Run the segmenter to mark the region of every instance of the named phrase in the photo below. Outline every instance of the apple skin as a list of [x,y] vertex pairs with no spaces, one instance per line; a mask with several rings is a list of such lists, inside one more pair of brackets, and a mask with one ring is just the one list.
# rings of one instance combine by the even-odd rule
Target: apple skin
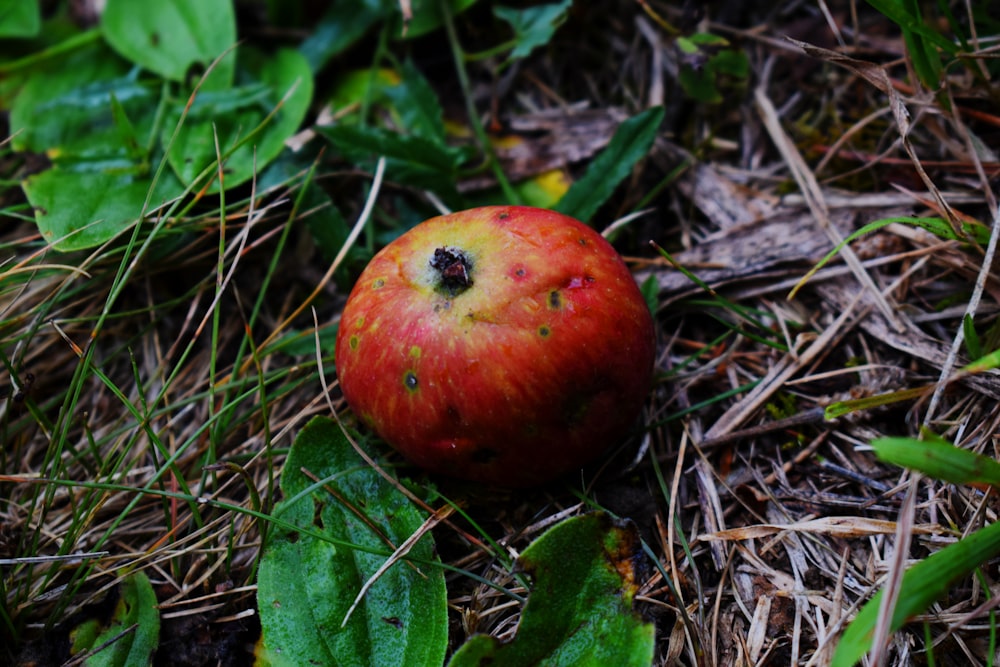
[[[436,217],[417,225],[381,250],[362,272],[342,312],[334,357],[342,393],[354,413],[409,461],[432,472],[495,486],[524,487],[542,484],[595,458],[633,427],[650,386],[656,346],[652,316],[627,266],[604,238],[581,222],[552,211],[530,207],[488,206]],[[459,254],[465,262],[447,263]]]

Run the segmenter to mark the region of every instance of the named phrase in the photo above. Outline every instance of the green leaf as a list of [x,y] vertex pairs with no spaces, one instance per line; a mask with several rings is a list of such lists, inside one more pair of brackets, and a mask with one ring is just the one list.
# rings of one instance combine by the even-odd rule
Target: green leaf
[[[152,184],[150,176],[136,176],[122,171],[75,171],[58,166],[31,176],[22,183],[22,187],[35,212],[36,222],[43,237],[59,251],[73,251],[97,246],[113,238],[129,228],[138,221]],[[168,170],[164,171],[149,204],[154,209],[180,195],[182,187]]]
[[708,104],[719,103],[723,98],[716,85],[716,74],[715,70],[707,66],[696,68],[684,63],[679,71],[678,80],[687,96],[698,102]]
[[75,628],[71,633],[72,642],[71,654],[75,655],[106,645],[82,663],[87,667],[145,667],[151,664],[152,658],[158,644],[160,620],[155,593],[146,575],[140,570],[127,576],[119,585],[119,599],[109,623],[105,626],[92,619]]
[[[943,597],[952,585],[1000,553],[1000,522],[995,522],[959,541],[944,548],[921,561],[905,572],[902,578],[896,605],[892,612],[890,627],[892,631],[899,630],[908,619],[923,612],[932,604]],[[832,667],[852,667],[869,651],[883,593],[882,590],[868,601],[844,632],[838,643],[831,663]]]
[[917,386],[882,394],[853,399],[832,402],[824,408],[824,419],[833,420],[852,413],[916,399],[926,396],[930,389],[926,386]]
[[441,666],[446,651],[448,622],[445,582],[441,568],[428,564],[436,560],[431,535],[423,536],[409,553],[422,564],[396,562],[375,581],[348,619],[348,610],[364,584],[385,562],[387,553],[402,544],[422,525],[423,517],[404,494],[369,467],[355,451],[338,425],[332,419],[316,417],[302,430],[291,447],[280,482],[285,499],[275,508],[275,515],[308,531],[318,531],[341,544],[351,542],[358,548],[336,547],[309,534],[276,529],[268,533],[258,575],[258,600],[267,665],[336,665],[340,667],[364,667],[378,665]]
[[511,25],[515,33],[515,39],[516,45],[510,55],[510,59],[517,59],[526,57],[535,49],[548,43],[559,26],[565,21],[568,11],[572,4],[572,0],[565,0],[561,2],[522,9],[503,6],[494,7],[494,14]]
[[[922,218],[906,216],[900,216],[881,219],[868,223],[851,234],[838,244],[808,271],[790,292],[787,298],[792,300],[800,288],[847,245],[860,237],[894,223],[916,226],[922,228],[944,240],[953,240],[964,241],[969,240],[957,234],[948,222],[939,218]],[[989,241],[990,230],[980,223],[972,222],[963,222],[961,226],[963,233],[977,243],[984,245]]]
[[[729,41],[721,36],[705,32],[699,32],[691,35],[685,39],[692,45],[718,47],[724,47],[729,45]],[[690,52],[686,49],[681,49],[687,52]],[[678,38],[679,41],[684,38]]]
[[357,125],[339,125],[322,127],[318,130],[330,140],[347,159],[358,164],[379,156],[386,157],[386,179],[397,183],[433,189],[440,193],[452,190],[457,179],[458,167],[465,160],[467,151],[419,136],[399,134],[390,130]]
[[745,79],[749,73],[749,62],[745,52],[729,49],[727,49],[715,54],[709,59],[709,66],[715,73],[724,74],[739,79]]
[[402,66],[402,81],[397,85],[385,88],[384,92],[390,101],[394,111],[398,114],[402,127],[409,133],[443,144],[445,140],[445,128],[443,118],[443,111],[437,95],[424,77],[408,59]]
[[[167,79],[184,82],[193,66],[198,66],[203,70],[236,44],[236,23],[232,0],[163,0],[143,4],[140,11],[133,0],[107,0],[101,19],[102,31],[108,43],[125,58],[146,69]],[[231,51],[215,66],[211,80],[214,87],[225,88],[232,84],[236,55]]]
[[556,207],[558,211],[587,223],[602,204],[610,198],[616,188],[629,174],[636,163],[646,155],[656,136],[664,114],[663,107],[653,107],[623,122],[616,131],[609,144],[589,165],[584,176],[572,186]]
[[[456,16],[472,6],[478,0],[411,0],[412,17],[406,25],[404,30],[402,16],[397,10],[396,15],[397,19],[393,31],[393,36],[411,39],[422,36],[439,28],[443,23],[442,5],[447,1],[451,15]],[[397,9],[399,3],[393,2]]]
[[968,352],[968,357],[972,359],[979,359],[984,355],[981,339],[975,328],[974,319],[970,314],[966,313],[963,318],[963,329],[966,348]]
[[640,291],[651,313],[655,316],[660,303],[659,298],[660,286],[656,275],[652,273],[640,286]]
[[[150,152],[160,96],[136,79],[136,72],[126,73],[127,65],[105,46],[96,44],[75,51],[71,67],[60,58],[61,66],[45,69],[27,80],[14,101],[10,114],[14,150],[46,154],[55,166],[27,178],[22,184],[43,237],[58,250],[71,251],[100,245],[130,227],[139,218],[152,186],[153,168],[161,156]],[[154,208],[180,195],[182,187],[169,171],[164,171],[149,203]]]
[[299,49],[309,66],[311,72],[317,73],[335,56],[348,48],[358,40],[376,23],[389,14],[391,7],[380,0],[334,0],[329,5],[310,36],[302,42]]
[[953,55],[958,52],[959,46],[922,22],[922,18],[907,7],[902,0],[867,0],[870,5],[895,23],[904,31],[918,34],[934,45],[946,52]]
[[964,373],[980,373],[1000,367],[1000,348],[984,355],[960,369]]
[[448,667],[499,665],[506,667],[580,667],[589,666],[644,667],[653,663],[655,627],[641,618],[631,607],[639,580],[634,568],[641,552],[637,530],[632,522],[617,522],[604,513],[594,512],[567,520],[549,529],[522,553],[517,563],[532,579],[533,585],[514,639],[507,644],[485,635],[474,636],[455,652]]
[[107,159],[117,156],[124,158],[130,153],[121,141],[121,129],[116,124],[112,95],[125,112],[132,116],[136,133],[151,132],[157,97],[133,75],[127,74],[127,65],[101,44],[95,44],[76,51],[71,64],[68,59],[57,59],[51,68],[40,69],[27,79],[12,103],[10,113],[11,139],[13,150],[20,152],[44,153],[54,160],[79,159]]
[[922,440],[901,437],[875,439],[871,444],[877,456],[883,461],[903,467],[918,470],[932,477],[956,484],[984,483],[1000,487],[1000,463],[993,459],[955,446],[940,438],[934,438]]
[[41,26],[41,12],[38,0],[0,0],[0,37],[7,38],[30,38],[39,34]]
[[[285,49],[266,55],[245,47],[241,52],[241,69],[246,80],[240,85],[224,91],[204,91],[198,93],[178,134],[167,155],[170,165],[183,183],[190,184],[222,154],[224,160],[224,186],[229,187],[246,182],[280,153],[286,140],[297,131],[308,109],[313,93],[313,79],[305,58],[295,50]],[[162,140],[165,145],[170,140],[183,109],[180,104],[172,109],[163,128]],[[217,180],[208,191],[219,191],[220,185]]]

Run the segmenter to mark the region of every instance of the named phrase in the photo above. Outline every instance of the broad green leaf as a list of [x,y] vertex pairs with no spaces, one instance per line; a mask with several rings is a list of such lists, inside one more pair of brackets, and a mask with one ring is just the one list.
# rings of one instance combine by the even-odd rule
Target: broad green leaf
[[[369,467],[354,450],[335,421],[317,416],[299,433],[288,455],[280,484],[285,499],[276,506],[275,515],[302,528],[317,531],[338,541],[339,547],[305,533],[276,529],[269,532],[258,574],[258,600],[263,636],[265,665],[335,665],[339,667],[365,667],[382,665],[441,666],[447,645],[447,603],[443,570],[430,564],[435,558],[431,535],[421,537],[409,554],[422,562],[419,566],[404,560],[391,565],[366,592],[360,604],[348,618],[348,610],[362,587],[386,561],[386,555],[413,535],[424,521],[421,513],[404,494]],[[356,550],[341,545],[346,542],[357,545]]]
[[876,454],[881,460],[899,466],[918,470],[934,478],[957,484],[982,483],[1000,487],[1000,463],[989,457],[957,447],[939,438],[921,440],[902,437],[873,439],[871,445]]
[[[97,43],[74,52],[72,66],[46,68],[27,80],[15,99],[10,115],[14,150],[43,153],[55,164],[51,169],[29,176],[22,184],[43,237],[57,249],[67,251],[97,246],[119,234],[138,220],[151,189],[154,169],[160,155],[150,152],[160,92],[141,83],[134,72],[126,73],[127,65],[110,50]],[[149,203],[153,209],[181,194],[182,188],[170,172],[164,172]]]
[[[891,630],[895,631],[901,628],[908,619],[923,612],[932,604],[943,597],[952,585],[1000,553],[1000,522],[996,522],[981,529],[965,538],[938,551],[918,563],[905,572],[902,578],[897,602],[892,613]],[[831,663],[832,667],[852,667],[869,651],[883,593],[882,590],[868,601],[844,632],[838,643]]]
[[565,21],[568,11],[572,4],[572,0],[564,0],[558,3],[534,6],[522,9],[503,6],[494,7],[494,14],[511,25],[515,33],[515,41],[516,45],[510,55],[510,59],[517,59],[526,57],[535,49],[548,43],[559,26]]
[[385,89],[385,93],[392,105],[393,111],[398,115],[401,127],[407,132],[443,144],[445,137],[445,130],[442,107],[435,92],[419,70],[413,65],[412,61],[408,60],[402,66],[402,79],[399,84]]
[[7,38],[28,38],[36,36],[39,32],[41,27],[41,13],[39,0],[0,0],[0,37]]
[[156,101],[153,92],[128,73],[128,65],[100,43],[87,46],[75,52],[70,63],[69,58],[56,58],[50,66],[36,69],[26,80],[11,104],[10,121],[12,149],[21,152],[44,153],[54,160],[62,159],[125,156],[128,152],[122,143],[113,112],[112,93],[126,112],[132,114],[132,123],[150,132]]
[[[236,21],[232,0],[161,0],[145,3],[139,8],[134,0],[107,0],[101,19],[102,31],[108,43],[124,57],[143,68],[170,80],[182,82],[192,74],[192,67],[197,66],[203,71],[236,44]],[[232,83],[235,63],[235,52],[229,52],[215,67],[211,79],[213,87],[226,88]]]
[[[286,140],[297,131],[308,109],[313,94],[313,79],[305,58],[295,50],[284,49],[265,55],[245,47],[241,52],[241,72],[245,71],[245,81],[225,91],[204,91],[198,93],[167,156],[170,165],[183,183],[190,184],[222,154],[224,161],[224,186],[229,187],[246,182],[280,153]],[[162,141],[166,144],[170,140],[183,109],[183,102],[171,110],[163,129]],[[218,191],[220,186],[217,180],[208,191]]]
[[[46,171],[30,176],[22,183],[22,187],[35,212],[35,219],[43,238],[59,251],[71,251],[93,247],[108,241],[129,228],[138,221],[153,181],[148,175],[138,176],[121,171],[76,171],[57,166]],[[150,199],[150,209],[147,214],[181,194],[182,187],[168,170],[164,170],[155,192]]]
[[653,663],[655,628],[632,609],[632,602],[639,582],[634,568],[642,550],[635,526],[629,522],[617,522],[604,513],[594,512],[567,520],[549,529],[522,553],[517,563],[532,579],[531,591],[513,640],[506,644],[486,635],[472,636],[452,657],[448,667],[484,667],[491,664],[509,667],[584,667],[588,666],[645,667]]
[[354,125],[339,125],[319,128],[320,132],[327,137],[348,160],[358,164],[379,156],[386,157],[386,179],[403,184],[434,189],[440,193],[453,189],[458,175],[458,167],[465,159],[467,151],[415,135],[404,135],[385,129]]
[[99,649],[82,663],[86,667],[146,667],[151,664],[153,655],[158,645],[160,620],[155,593],[146,575],[140,570],[126,577],[119,585],[119,599],[109,623],[105,625],[94,619],[86,621],[70,632],[72,656],[92,650]]
[[591,162],[582,178],[574,184],[556,206],[556,210],[585,222],[589,221],[601,205],[609,199],[618,185],[629,175],[635,164],[647,154],[657,134],[665,112],[662,107],[653,107],[625,121],[619,126],[607,147]]

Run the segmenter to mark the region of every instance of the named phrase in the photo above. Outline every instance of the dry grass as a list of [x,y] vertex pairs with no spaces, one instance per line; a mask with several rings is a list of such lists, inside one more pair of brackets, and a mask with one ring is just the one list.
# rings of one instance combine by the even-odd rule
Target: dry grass
[[[639,591],[642,610],[658,623],[658,665],[827,664],[836,636],[860,604],[916,560],[997,517],[993,493],[918,477],[880,463],[865,446],[878,435],[915,435],[924,426],[965,448],[995,456],[1000,385],[994,372],[950,381],[966,355],[961,318],[969,313],[986,352],[998,347],[999,286],[988,262],[991,248],[942,239],[914,226],[892,224],[852,244],[788,299],[803,273],[862,223],[893,216],[937,216],[954,223],[995,220],[998,118],[986,41],[950,72],[942,95],[915,86],[897,30],[865,4],[845,3],[730,3],[700,25],[739,44],[751,61],[749,80],[724,82],[725,104],[693,104],[672,77],[680,63],[667,31],[631,3],[583,3],[547,53],[528,62],[490,99],[491,82],[473,67],[484,92],[476,106],[518,116],[586,99],[591,108],[634,111],[659,102],[668,108],[664,135],[644,164],[595,222],[604,227],[642,205],[647,212],[624,227],[616,239],[641,279],[654,275],[660,285],[658,382],[646,405],[647,430],[574,479],[526,494],[475,491],[445,480],[436,481],[503,550],[507,560],[479,544],[475,529],[454,518],[434,530],[440,552],[451,563],[523,594],[506,564],[555,520],[598,506],[635,520],[658,559]],[[247,510],[267,512],[275,501],[284,452],[310,415],[346,410],[338,398],[329,337],[344,299],[301,223],[312,212],[292,206],[304,180],[299,177],[249,203],[197,210],[142,254],[119,241],[90,255],[63,256],[47,250],[28,223],[6,225],[0,293],[0,381],[9,392],[0,409],[0,570],[8,615],[0,634],[46,664],[56,623],[105,603],[118,576],[144,567],[156,586],[165,626],[158,664],[246,664],[257,633],[253,575],[264,525]],[[991,564],[879,647],[885,665],[925,664],[930,645],[939,664],[992,664],[996,568]],[[454,642],[473,632],[512,635],[519,606],[492,588],[449,575]],[[357,220],[368,195],[369,177],[323,164],[318,178]],[[838,401],[911,390],[905,401],[824,421],[822,408]],[[384,186],[375,202],[382,218],[398,216],[401,197],[428,206],[422,194]],[[442,91],[454,90],[453,76],[432,50],[415,56]],[[697,16],[651,2],[657,15],[688,31]],[[654,239],[702,285],[647,247]]]

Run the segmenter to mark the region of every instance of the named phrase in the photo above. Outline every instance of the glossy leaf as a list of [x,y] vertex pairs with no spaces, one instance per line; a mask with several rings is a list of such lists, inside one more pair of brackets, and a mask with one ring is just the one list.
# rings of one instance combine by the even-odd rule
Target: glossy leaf
[[654,652],[654,626],[641,618],[631,607],[638,583],[635,567],[642,555],[637,531],[632,523],[615,521],[605,514],[596,512],[567,520],[549,529],[522,553],[517,565],[532,579],[531,593],[523,611],[516,636],[507,644],[485,635],[474,636],[456,651],[448,667],[484,667],[489,664],[508,667],[573,667],[613,665],[620,667],[643,667],[651,664]]
[[[190,184],[207,168],[215,163],[220,152],[224,159],[224,185],[230,187],[246,182],[280,153],[286,140],[297,131],[308,109],[313,93],[313,79],[306,60],[296,50],[284,49],[266,56],[248,48],[241,50],[241,71],[245,69],[247,81],[226,91],[203,91],[198,93],[167,156],[170,165],[183,183]],[[165,145],[172,136],[182,110],[179,104],[170,113],[164,127],[162,139]],[[218,191],[219,184],[217,180],[208,191]]]
[[[128,73],[128,66],[105,47],[96,43],[75,53],[72,63],[65,59],[57,59],[53,65],[28,78],[12,102],[10,113],[11,142],[14,151],[43,153],[55,160],[81,159],[92,160],[127,157],[128,152],[122,143],[113,113],[112,94],[140,131],[150,131],[156,99],[153,92]],[[143,114],[144,108],[150,108],[149,113]]]
[[[126,172],[106,171],[77,171],[54,167],[46,171],[31,176],[22,183],[22,187],[35,212],[35,218],[42,236],[58,250],[69,251],[90,248],[108,241],[138,222],[150,189],[154,185],[149,177],[137,177]],[[147,214],[179,195],[182,189],[172,174],[165,170],[157,188],[150,199],[150,209]]]
[[[445,585],[442,569],[426,563],[435,559],[432,537],[425,534],[409,553],[424,562],[419,566],[405,561],[397,562],[384,572],[367,591],[359,606],[348,618],[348,610],[361,588],[386,561],[388,553],[411,537],[423,523],[423,516],[403,493],[384,479],[358,456],[334,420],[317,416],[298,435],[287,458],[280,484],[285,498],[275,509],[275,516],[310,533],[274,528],[268,534],[258,576],[258,598],[264,642],[263,665],[336,665],[343,667],[387,665],[440,666],[444,660],[448,628]],[[314,536],[315,531],[327,537],[329,541]]]
[[587,223],[601,206],[609,199],[617,187],[630,173],[635,164],[647,154],[657,134],[665,112],[662,107],[653,107],[625,121],[618,127],[609,144],[589,165],[583,177],[572,186],[556,207],[558,211]]
[[[236,22],[232,0],[163,0],[145,3],[139,8],[133,0],[107,0],[101,19],[102,31],[108,43],[125,58],[146,69],[167,79],[183,82],[197,65],[202,71],[236,44]],[[224,89],[232,83],[235,64],[235,53],[229,52],[214,68],[213,85]]]

